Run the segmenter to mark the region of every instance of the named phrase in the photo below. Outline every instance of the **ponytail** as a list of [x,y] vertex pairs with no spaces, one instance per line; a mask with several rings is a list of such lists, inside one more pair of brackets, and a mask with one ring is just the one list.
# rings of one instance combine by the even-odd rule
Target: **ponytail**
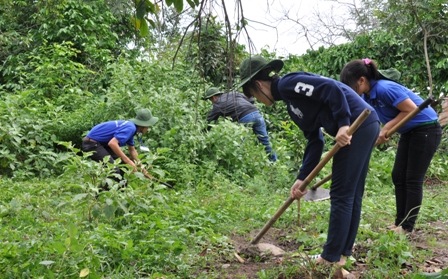
[[376,63],[368,58],[361,59],[364,63],[367,69],[368,74],[366,77],[369,81],[372,79],[379,80],[377,79],[381,79],[381,76],[378,70]]
[[353,89],[356,89],[358,85],[358,81],[361,77],[365,77],[369,81],[373,79],[377,80],[382,78],[378,71],[376,63],[368,58],[354,60],[345,65],[340,74],[340,81],[349,86]]

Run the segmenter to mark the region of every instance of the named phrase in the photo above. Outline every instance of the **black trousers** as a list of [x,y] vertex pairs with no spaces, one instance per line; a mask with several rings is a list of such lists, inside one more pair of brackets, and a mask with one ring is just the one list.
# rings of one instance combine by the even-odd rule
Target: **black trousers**
[[416,127],[410,131],[401,135],[399,142],[392,174],[392,179],[395,186],[396,206],[396,216],[395,225],[400,226],[404,229],[410,232],[413,230],[422,202],[423,196],[423,185],[426,172],[437,149],[441,141],[442,131],[439,123],[425,125]]
[[[83,150],[81,151],[87,152],[94,151],[92,155],[88,158],[90,158],[95,161],[99,162],[103,162],[103,161],[106,156],[110,156],[108,162],[109,160],[109,163],[113,164],[114,162],[118,157],[114,152],[109,146],[104,146],[101,144],[97,142],[85,141],[83,141],[81,149]],[[121,169],[117,167],[114,171],[114,174],[119,174],[118,178],[117,175],[113,175],[111,178],[117,182],[119,182],[123,180],[124,173]],[[99,187],[105,190],[109,190],[108,186],[102,183]]]
[[343,147],[334,155],[332,169],[332,182],[330,192],[331,207],[330,210],[330,218],[327,239],[321,255],[325,260],[332,262],[338,262],[341,255],[348,256],[352,255],[352,249],[356,238],[361,216],[362,201],[371,153],[379,133],[380,129],[379,122],[374,122],[359,129],[354,133],[350,144]]

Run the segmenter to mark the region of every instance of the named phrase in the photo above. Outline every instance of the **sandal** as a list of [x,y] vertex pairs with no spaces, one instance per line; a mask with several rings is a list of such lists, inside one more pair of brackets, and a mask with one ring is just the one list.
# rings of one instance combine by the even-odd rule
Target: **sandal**
[[315,255],[310,255],[307,257],[311,260],[315,260],[321,257],[321,254],[317,254]]
[[[321,257],[321,254],[316,254],[318,255],[312,255],[308,256],[308,259],[316,261],[316,264],[321,264],[325,263],[332,264],[337,264],[339,266],[344,266],[346,263],[346,258],[343,256],[342,255],[340,261],[336,262],[330,262]],[[316,260],[321,259],[318,261]]]
[[393,230],[397,228],[397,226],[395,225],[389,225],[391,226],[387,226],[388,231],[389,230]]
[[401,227],[397,227],[394,229],[393,230],[395,234],[410,234],[410,232],[406,230],[400,226]]

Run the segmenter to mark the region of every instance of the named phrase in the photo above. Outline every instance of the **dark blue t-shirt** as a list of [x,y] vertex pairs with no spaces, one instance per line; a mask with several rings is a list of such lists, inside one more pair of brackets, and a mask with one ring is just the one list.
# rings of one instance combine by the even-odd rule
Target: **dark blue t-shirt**
[[304,180],[319,162],[321,157],[324,145],[324,139],[320,128],[323,127],[331,136],[336,136],[340,127],[350,125],[354,122],[364,109],[368,109],[372,112],[365,121],[361,124],[360,128],[374,122],[379,122],[378,116],[373,108],[362,99],[359,95],[346,85],[333,79],[310,73],[302,72],[294,72],[286,75],[279,79],[274,81],[271,86],[271,91],[275,100],[282,100],[286,103],[289,114],[291,118],[303,132],[308,141],[298,179]]
[[133,122],[130,121],[118,120],[101,123],[93,127],[91,131],[87,135],[87,137],[96,141],[102,144],[107,145],[110,140],[115,137],[119,141],[119,146],[123,146],[127,145],[134,146],[134,135],[136,134],[137,128]]

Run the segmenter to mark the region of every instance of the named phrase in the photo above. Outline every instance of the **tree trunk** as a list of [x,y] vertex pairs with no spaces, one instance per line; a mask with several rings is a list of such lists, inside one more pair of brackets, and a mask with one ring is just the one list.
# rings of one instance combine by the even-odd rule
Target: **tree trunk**
[[442,111],[439,116],[439,121],[442,127],[448,124],[448,97],[446,97],[443,102],[442,105]]

